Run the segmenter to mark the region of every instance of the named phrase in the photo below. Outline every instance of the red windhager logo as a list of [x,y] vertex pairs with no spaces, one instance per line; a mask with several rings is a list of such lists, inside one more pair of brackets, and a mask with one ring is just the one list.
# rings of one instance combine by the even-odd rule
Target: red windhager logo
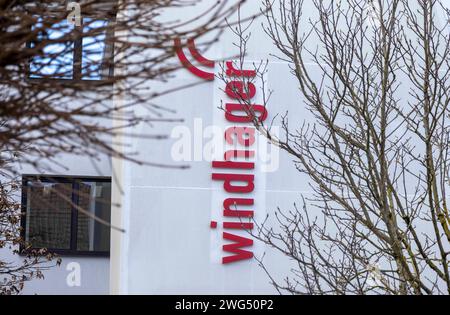
[[183,66],[195,75],[205,80],[209,81],[213,81],[215,77],[214,70],[215,62],[210,60],[206,58],[201,55],[196,47],[195,43],[193,39],[189,39],[187,42],[187,47],[190,53],[195,60],[200,65],[207,68],[213,69],[213,72],[208,72],[201,69],[191,63],[187,57],[183,49],[184,48],[182,44],[181,39],[178,38],[174,40],[175,48],[176,53]]
[[[212,181],[221,183],[223,188],[220,192],[225,195],[220,206],[223,210],[220,222],[215,217],[210,223],[211,230],[220,229],[222,233],[222,238],[225,244],[222,245],[223,255],[221,260],[224,265],[252,259],[254,255],[253,250],[254,240],[250,237],[239,235],[238,231],[250,231],[254,229],[254,225],[252,221],[255,216],[255,211],[248,208],[255,205],[256,198],[253,194],[256,188],[255,172],[256,168],[255,158],[256,154],[255,146],[257,131],[252,122],[256,118],[262,123],[267,119],[268,113],[264,105],[258,104],[256,98],[257,88],[251,80],[257,76],[256,70],[249,70],[238,69],[234,67],[233,61],[225,61],[224,66],[224,74],[228,79],[223,90],[225,94],[220,97],[225,103],[224,120],[228,126],[231,122],[232,126],[227,128],[224,135],[225,141],[230,149],[222,156],[212,162]],[[174,42],[177,55],[183,66],[193,74],[207,81],[213,81],[215,77],[214,69],[215,62],[207,59],[201,55],[196,47],[193,39],[187,40],[187,47],[192,57],[196,62],[196,66],[187,58],[180,39],[176,38]],[[197,67],[197,64],[203,68],[209,68],[212,72],[205,71]],[[248,209],[239,209],[245,206]],[[243,105],[242,100],[246,101]]]

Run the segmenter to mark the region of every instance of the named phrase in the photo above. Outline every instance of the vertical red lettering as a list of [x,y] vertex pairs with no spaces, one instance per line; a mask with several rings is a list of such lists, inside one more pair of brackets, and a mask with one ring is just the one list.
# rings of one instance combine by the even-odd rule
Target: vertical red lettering
[[239,261],[251,259],[254,257],[253,253],[249,251],[243,250],[244,247],[249,247],[253,245],[253,240],[228,233],[223,233],[223,238],[234,243],[228,244],[223,246],[223,250],[227,252],[236,254],[232,256],[223,257],[222,261],[224,265],[225,264],[233,263]]
[[239,70],[235,68],[232,61],[228,61],[227,63],[226,61],[226,75],[232,77],[232,76],[241,77],[245,77],[249,78],[252,77],[256,77],[256,73],[257,74],[255,70]]
[[[226,112],[225,117],[229,122],[242,123],[251,123],[256,116],[260,122],[264,122],[267,118],[268,114],[266,108],[261,105],[256,105],[238,104],[226,103]],[[246,115],[236,115],[237,112],[242,112]],[[258,116],[255,114],[257,113],[261,114]]]
[[228,83],[227,82],[226,90],[226,94],[231,98],[236,99],[249,100],[253,98],[256,94],[256,88],[254,84],[250,82],[246,83],[239,81],[232,81]]
[[231,198],[230,198],[225,200],[223,205],[224,207],[224,216],[227,217],[248,218],[252,218],[254,215],[254,211],[248,210],[238,210],[237,207],[240,206],[253,206],[254,204],[254,199]]
[[[253,192],[255,187],[254,184],[254,175],[240,174],[213,174],[212,177],[213,180],[222,181],[225,183],[223,185],[226,192],[233,193],[249,193]],[[240,182],[246,185],[235,185],[236,182]]]
[[232,145],[236,144],[232,136],[236,136],[237,140],[237,141],[240,145],[248,147],[252,146],[255,142],[256,141],[255,136],[255,128],[243,127],[231,127],[226,130],[225,134],[225,138],[228,144]]

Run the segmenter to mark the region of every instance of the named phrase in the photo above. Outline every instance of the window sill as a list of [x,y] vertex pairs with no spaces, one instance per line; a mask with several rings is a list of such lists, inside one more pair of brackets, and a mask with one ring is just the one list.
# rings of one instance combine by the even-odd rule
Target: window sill
[[[110,256],[110,252],[98,252],[82,251],[78,251],[59,249],[47,249],[48,252],[52,254],[56,255],[59,257],[98,257],[109,258]],[[19,256],[27,256],[27,252],[21,248]],[[40,248],[33,248],[30,250],[40,250]]]
[[112,86],[115,80],[106,78],[106,79],[82,79],[60,78],[29,78],[29,77],[25,79],[31,83],[53,82],[55,82],[63,84],[87,84],[90,86]]

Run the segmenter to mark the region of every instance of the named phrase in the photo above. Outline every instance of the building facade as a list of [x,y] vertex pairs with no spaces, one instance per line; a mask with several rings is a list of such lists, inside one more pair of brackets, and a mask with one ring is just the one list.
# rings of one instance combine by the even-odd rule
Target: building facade
[[[126,138],[127,150],[135,151],[142,160],[165,164],[167,167],[153,167],[105,157],[102,161],[81,160],[70,156],[60,157],[67,168],[51,174],[37,174],[33,169],[22,169],[24,186],[22,202],[27,212],[25,228],[27,236],[43,246],[57,249],[63,259],[62,265],[45,272],[45,280],[34,280],[25,286],[24,294],[276,294],[270,279],[260,265],[261,259],[269,267],[272,276],[282,279],[292,266],[292,261],[258,241],[248,231],[267,218],[270,225],[276,227],[275,211],[279,208],[288,210],[312,194],[307,177],[298,172],[290,156],[271,143],[254,127],[235,92],[240,89],[251,104],[261,122],[272,123],[274,133],[282,133],[280,115],[289,111],[292,126],[315,121],[300,96],[298,82],[292,78],[290,64],[277,58],[277,50],[267,36],[258,19],[251,26],[245,61],[241,65],[236,57],[240,52],[236,45],[239,40],[232,29],[224,29],[217,42],[211,45],[205,45],[215,34],[209,34],[191,43],[186,37],[174,43],[177,53],[173,60],[182,66],[167,83],[148,81],[151,91],[177,90],[155,100],[169,109],[165,117],[175,122],[157,123],[154,130],[144,123],[127,132],[149,136],[153,131],[170,136],[168,140],[155,140],[142,137]],[[47,192],[46,186],[51,186],[96,216],[124,230],[109,229],[76,210],[62,199]],[[208,5],[204,3],[191,8],[165,12],[162,18],[177,17],[188,20]],[[259,11],[259,0],[242,6],[241,17],[250,17]],[[57,204],[60,211],[53,214],[45,204]],[[262,65],[265,70],[261,76],[255,72],[255,65]],[[31,180],[38,175],[42,183],[35,187]],[[145,106],[136,109],[137,115],[146,115]],[[127,102],[127,94],[111,102]],[[311,71],[318,75],[311,80],[321,81],[320,71]],[[107,208],[107,200],[111,200],[111,212]],[[270,103],[264,98],[270,93]],[[306,9],[314,4],[304,3]]]

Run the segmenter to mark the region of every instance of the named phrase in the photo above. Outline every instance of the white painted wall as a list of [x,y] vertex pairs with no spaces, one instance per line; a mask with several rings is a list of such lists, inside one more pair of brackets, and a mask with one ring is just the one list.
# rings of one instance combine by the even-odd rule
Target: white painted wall
[[[73,257],[63,256],[61,265],[44,271],[43,272],[45,279],[36,279],[25,283],[24,289],[20,294],[27,295],[101,295],[109,293],[109,258],[89,257]],[[19,263],[21,258],[15,255],[14,256],[8,251],[4,249],[0,251],[0,256],[2,261],[16,262]],[[79,277],[79,282],[72,277]]]
[[[245,261],[225,266],[218,262],[217,255],[223,255],[222,247],[226,242],[218,235],[224,230],[212,231],[209,224],[212,219],[224,220],[213,215],[222,211],[222,205],[217,201],[228,196],[223,193],[222,184],[211,179],[212,167],[210,161],[174,162],[170,152],[177,140],[155,141],[135,138],[127,140],[143,159],[177,166],[190,165],[188,170],[147,167],[121,161],[115,168],[123,184],[124,192],[121,197],[122,215],[117,222],[121,222],[127,231],[120,239],[121,246],[113,245],[111,282],[117,282],[118,287],[112,288],[112,293],[131,294],[264,294],[275,293],[267,277],[256,261]],[[184,123],[159,123],[155,129],[159,133],[170,134],[178,127],[183,126],[195,134],[195,121],[201,120],[203,127],[225,124],[222,111],[218,109],[220,102],[215,95],[223,95],[220,81],[204,83],[183,68],[166,86],[153,81],[148,85],[157,90],[197,82],[201,83],[191,88],[176,92],[158,99],[157,103],[174,110],[176,114],[167,114],[165,118],[184,119]],[[300,192],[309,191],[307,183],[295,170],[290,157],[280,152],[280,169],[273,173],[256,173],[256,193],[259,197],[255,202],[254,210],[258,214],[274,211],[279,206],[289,209],[302,198]],[[267,78],[268,88],[275,91],[271,104],[269,121],[278,113],[289,109],[292,116],[307,120],[308,114],[299,101],[296,83],[290,78],[288,65],[271,58]],[[248,60],[267,59],[274,48],[264,35],[256,20],[253,27]],[[232,43],[237,40],[229,31],[225,31],[218,43],[209,49],[205,56],[215,60],[235,56],[238,52]],[[289,268],[290,261],[272,252],[261,244],[255,244],[253,250],[260,248],[255,254],[260,257],[266,252],[265,260],[269,266],[276,266],[275,274]],[[252,1],[243,10],[243,16],[258,12],[257,1]],[[142,125],[132,131],[139,134],[149,133],[148,126]],[[141,109],[140,115],[145,115],[146,111]],[[193,136],[192,142],[200,140]],[[263,182],[266,189],[260,189]]]

